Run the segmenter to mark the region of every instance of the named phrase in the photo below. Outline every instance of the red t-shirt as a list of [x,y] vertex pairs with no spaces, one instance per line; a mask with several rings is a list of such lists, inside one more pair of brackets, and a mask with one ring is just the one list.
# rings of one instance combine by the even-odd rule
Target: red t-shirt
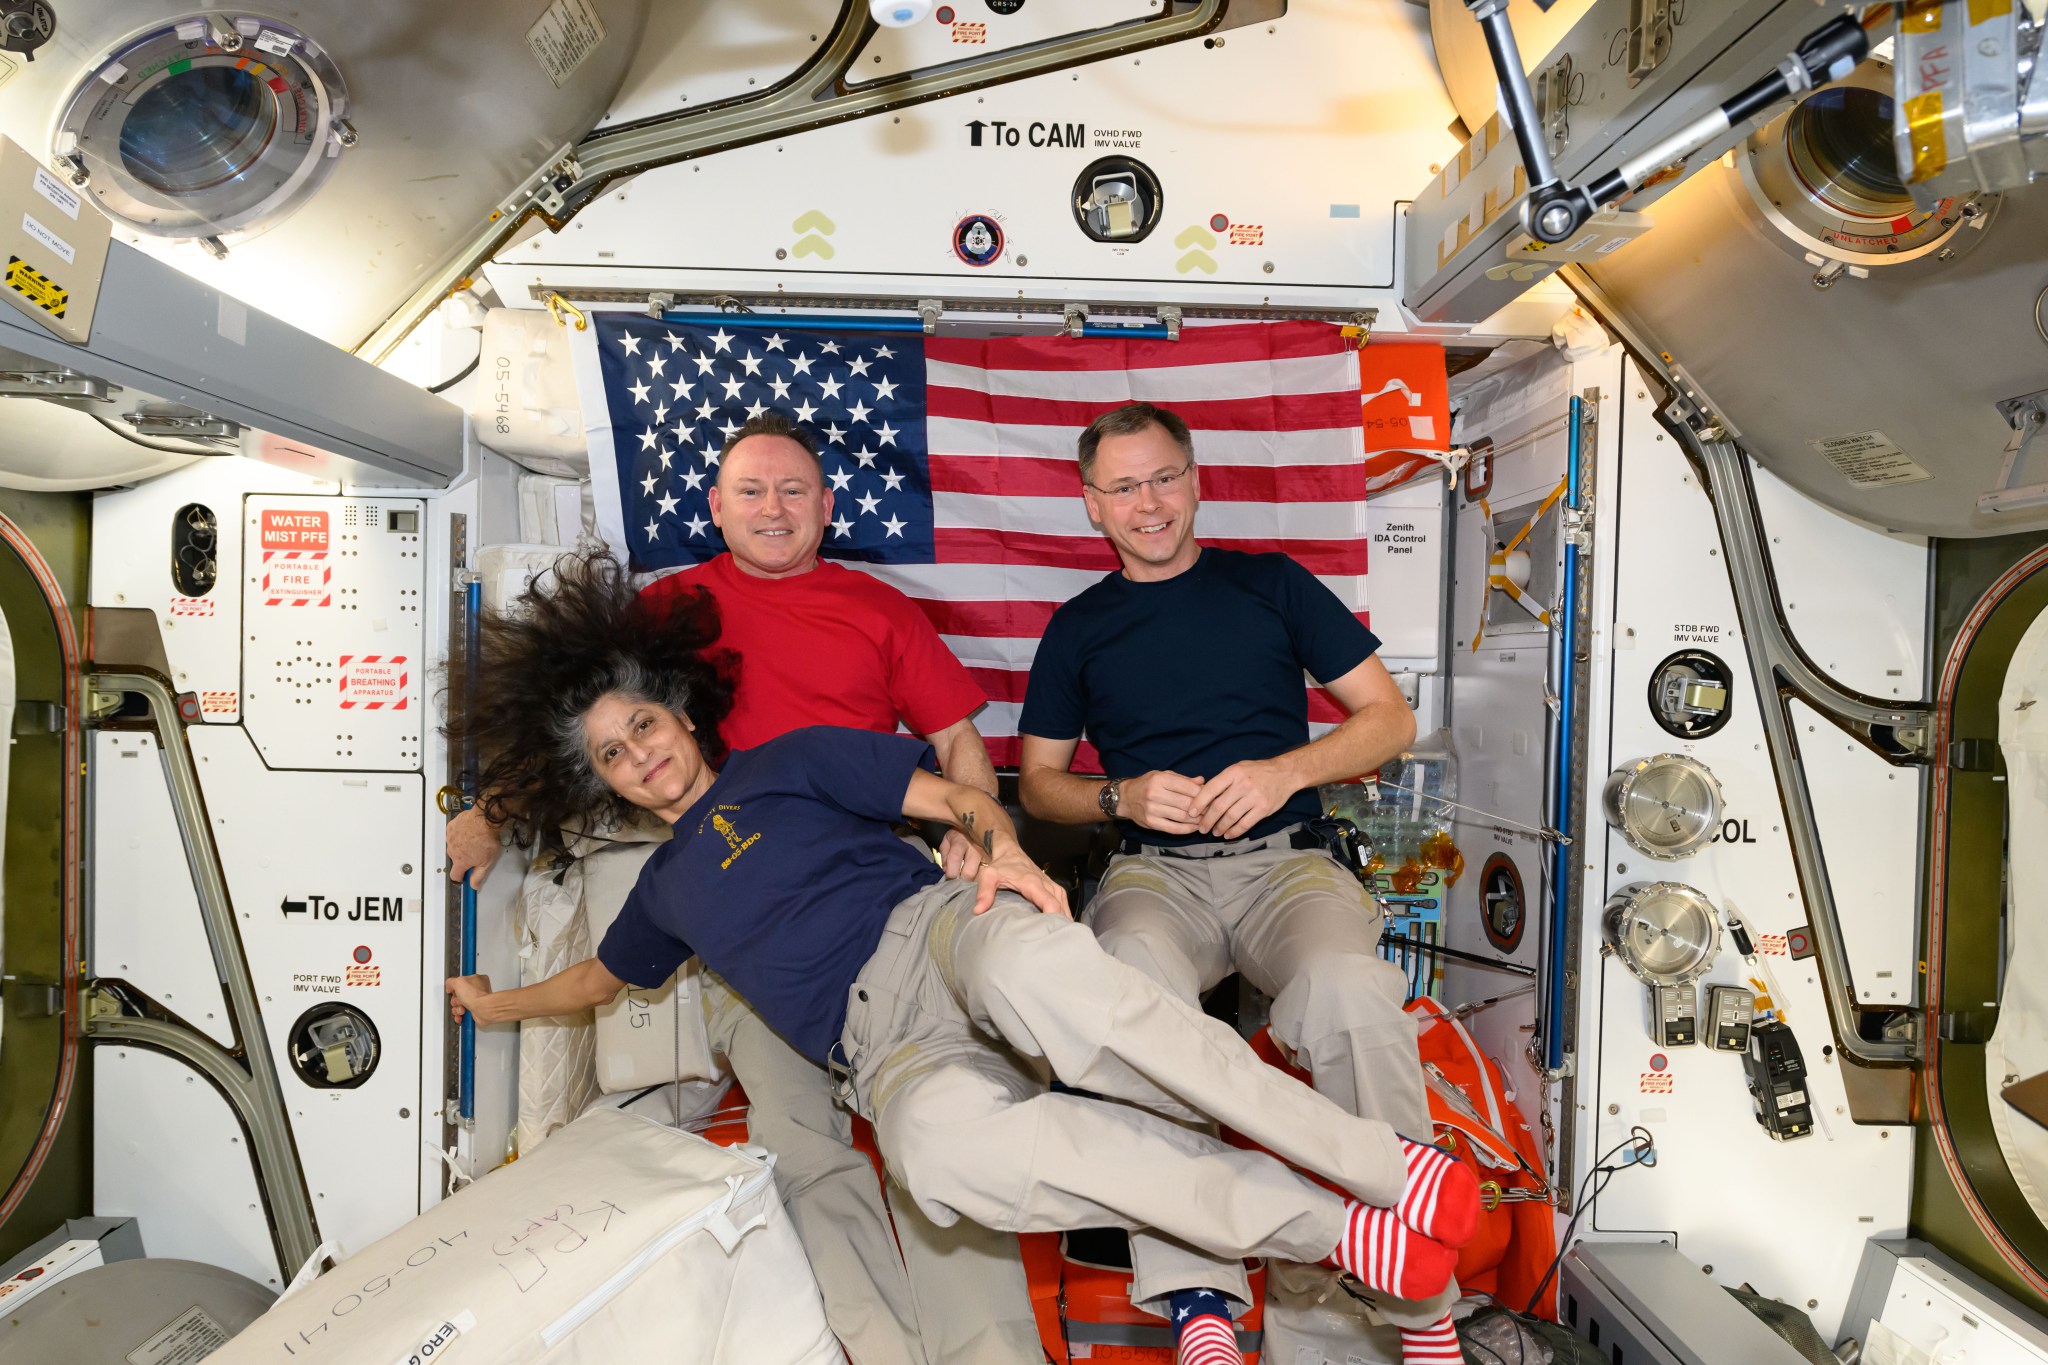
[[917,735],[931,735],[967,718],[987,699],[910,598],[872,576],[828,561],[807,573],[782,580],[747,575],[726,552],[705,563],[662,578],[642,591],[653,600],[691,586],[707,587],[719,606],[722,626],[719,644],[741,655],[741,679],[735,706],[720,732],[730,748],[748,749],[803,726],[829,725],[893,733],[901,722]]

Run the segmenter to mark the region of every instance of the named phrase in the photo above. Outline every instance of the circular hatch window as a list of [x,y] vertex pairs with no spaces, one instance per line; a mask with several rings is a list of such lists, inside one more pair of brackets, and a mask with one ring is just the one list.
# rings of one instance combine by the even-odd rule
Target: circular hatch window
[[318,189],[356,136],[345,120],[347,89],[331,60],[317,44],[290,26],[266,20],[206,16],[155,27],[117,45],[83,74],[64,107],[53,141],[53,154],[112,219],[144,234],[182,239],[254,233],[288,215]]

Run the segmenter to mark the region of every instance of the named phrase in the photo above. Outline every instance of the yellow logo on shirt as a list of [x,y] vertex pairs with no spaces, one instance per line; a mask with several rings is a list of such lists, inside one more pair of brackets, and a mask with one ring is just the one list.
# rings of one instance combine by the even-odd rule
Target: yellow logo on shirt
[[729,811],[737,813],[740,808],[735,805],[723,805],[714,809],[709,822],[715,831],[725,839],[732,851],[721,863],[721,870],[729,869],[741,854],[761,837],[758,832],[743,836],[726,816],[718,812]]

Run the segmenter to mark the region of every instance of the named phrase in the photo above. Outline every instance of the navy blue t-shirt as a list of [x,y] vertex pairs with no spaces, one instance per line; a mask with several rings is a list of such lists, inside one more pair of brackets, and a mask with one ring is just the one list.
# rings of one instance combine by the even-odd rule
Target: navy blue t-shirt
[[[1204,548],[1194,567],[1167,580],[1138,583],[1112,573],[1055,611],[1037,650],[1019,723],[1021,733],[1056,740],[1087,738],[1099,750],[1108,776],[1129,778],[1157,769],[1208,779],[1239,760],[1271,758],[1305,744],[1309,738],[1304,670],[1322,684],[1340,678],[1376,652],[1380,642],[1329,589],[1289,556]],[[1321,814],[1314,790],[1303,790],[1241,837],[1259,837]],[[1175,835],[1126,824],[1147,843],[1176,845],[1212,841],[1210,834]]]
[[675,824],[675,837],[651,856],[596,954],[607,970],[630,984],[649,988],[665,982],[695,951],[800,1052],[822,1062],[844,1027],[847,992],[878,943],[887,917],[900,901],[941,878],[940,868],[893,833],[914,770],[937,770],[932,747],[920,739],[835,727],[812,727],[789,732],[754,749],[732,753],[712,786]]

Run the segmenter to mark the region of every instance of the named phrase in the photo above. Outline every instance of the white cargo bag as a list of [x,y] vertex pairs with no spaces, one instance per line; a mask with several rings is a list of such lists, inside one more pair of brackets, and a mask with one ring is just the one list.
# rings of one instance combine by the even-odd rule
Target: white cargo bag
[[278,1303],[209,1359],[209,1365],[613,1365],[629,1362],[687,1362],[691,1365],[837,1365],[843,1357],[825,1322],[821,1296],[773,1182],[771,1162],[619,1111],[596,1110],[563,1129],[539,1149],[485,1177]]
[[571,354],[571,329],[557,322],[546,310],[496,308],[486,312],[481,333],[480,367],[492,378],[482,386],[469,415],[483,445],[538,473],[570,479],[589,477],[589,454]]
[[[667,982],[656,988],[629,987],[611,1003],[595,1010],[596,1070],[599,1088],[608,1094],[682,1081],[721,1079],[725,1070],[712,1056],[704,1013],[701,963],[693,957]],[[617,917],[642,868],[660,842],[615,844],[603,847],[581,860],[584,911],[593,952]]]

